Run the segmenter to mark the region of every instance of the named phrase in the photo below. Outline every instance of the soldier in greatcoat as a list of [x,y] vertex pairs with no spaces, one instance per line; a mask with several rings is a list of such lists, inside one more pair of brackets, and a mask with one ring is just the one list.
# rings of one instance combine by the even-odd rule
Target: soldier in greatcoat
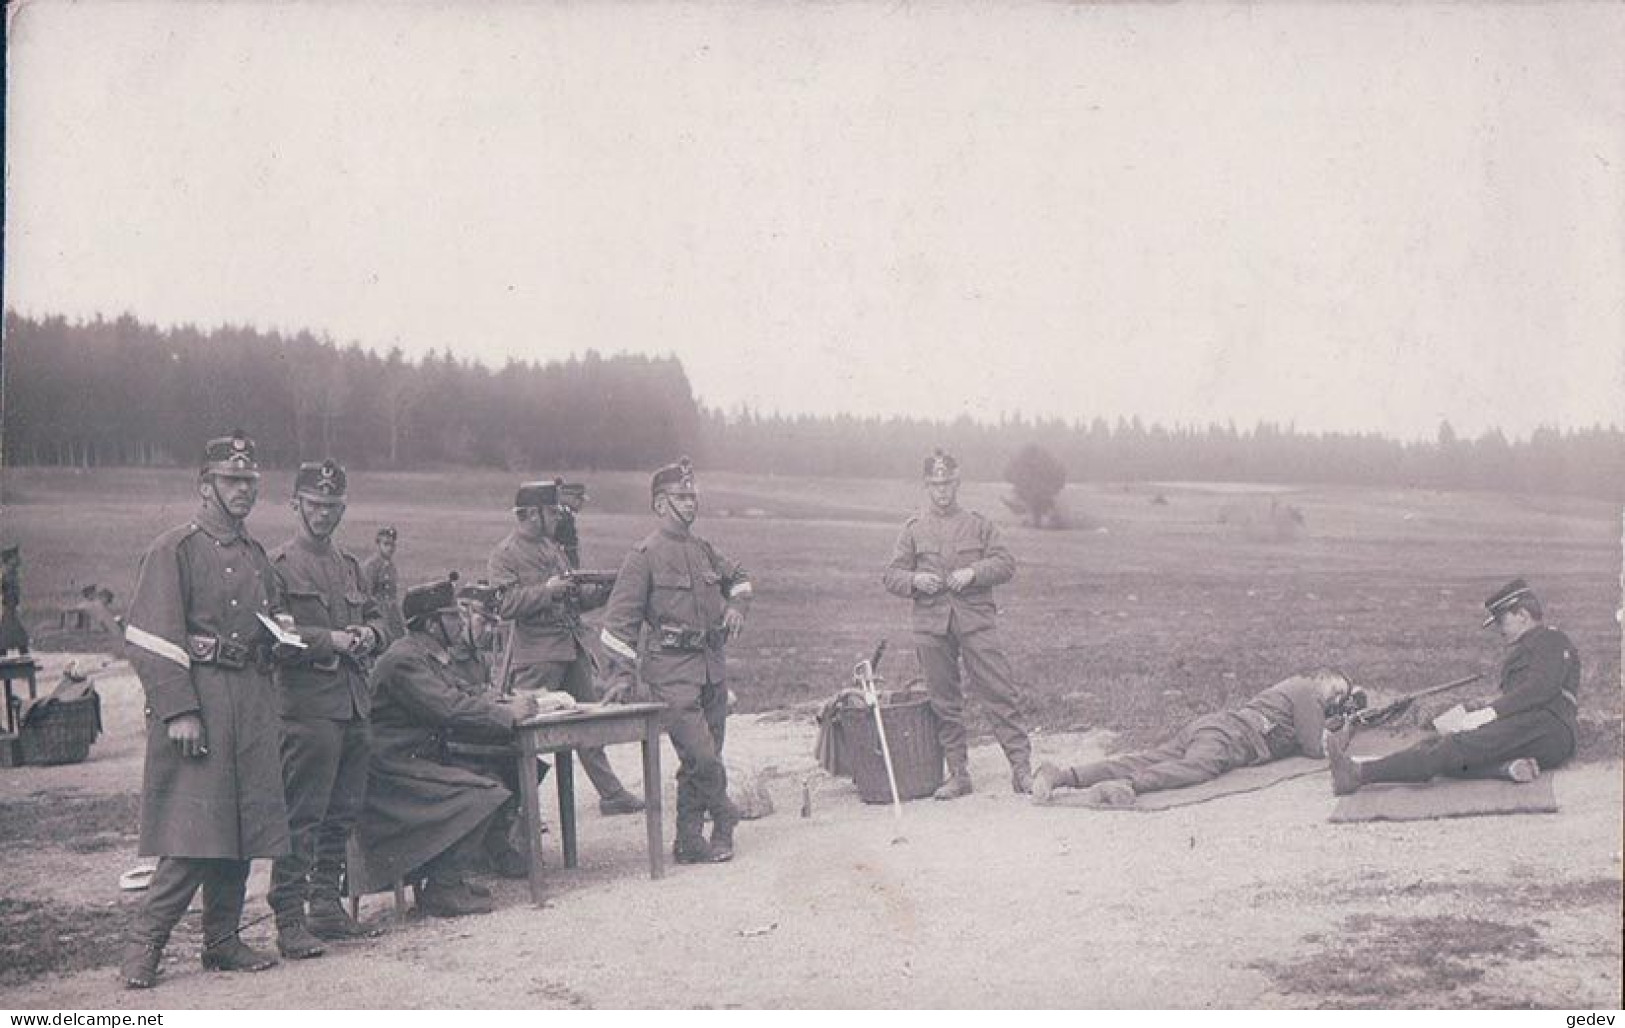
[[495,744],[512,742],[515,723],[535,712],[535,700],[524,694],[500,701],[472,688],[455,667],[454,650],[467,648],[469,627],[450,579],[408,589],[403,602],[408,634],[390,646],[372,672],[372,751],[366,800],[357,829],[359,866],[353,869],[357,889],[366,892],[387,888],[398,879],[421,876],[426,882],[419,898],[425,912],[441,917],[485,913],[493,909],[488,896],[472,890],[464,874],[478,859],[501,809],[512,802],[512,793],[494,778],[447,762],[443,747],[448,734]]
[[[248,533],[244,522],[256,502],[259,478],[252,440],[239,433],[208,442],[197,486],[202,505],[192,521],[161,534],[145,552],[127,618],[126,651],[145,691],[147,739],[143,781],[140,854],[160,859],[121,963],[121,981],[132,989],[156,985],[162,950],[199,887],[203,894],[203,965],[210,970],[257,971],[275,964],[276,957],[247,946],[237,935],[251,859],[286,854],[288,837],[279,748],[281,724],[271,660],[287,654],[261,620],[283,614],[277,581],[265,551]],[[305,652],[318,660],[333,653],[325,633],[301,633]]]
[[335,460],[303,463],[297,471],[292,504],[298,518],[295,536],[270,554],[289,613],[300,628],[326,632],[334,652],[323,659],[300,659],[284,663],[276,672],[283,720],[282,758],[291,852],[274,863],[268,900],[276,918],[278,950],[286,957],[300,960],[322,954],[321,940],[352,939],[376,933],[352,920],[339,901],[349,838],[361,808],[367,780],[370,697],[366,678],[373,658],[387,646],[391,636],[378,604],[365,589],[359,561],[332,541],[346,511],[347,473]]
[[1030,742],[1022,723],[1011,668],[999,638],[993,588],[1013,579],[1016,564],[992,520],[958,506],[959,466],[956,459],[939,449],[924,461],[924,481],[928,502],[919,514],[906,521],[883,576],[884,587],[893,594],[911,600],[916,647],[950,774],[935,794],[937,799],[953,799],[971,793],[960,664],[1012,768],[1012,786],[1018,794],[1031,789]]
[[[561,514],[560,485],[556,482],[525,482],[517,490],[513,509],[517,525],[490,553],[487,571],[490,585],[500,590],[499,614],[509,624],[505,687],[521,692],[560,690],[585,703],[599,700],[590,636],[580,614],[603,605],[608,592],[594,585],[576,585],[567,576],[574,569],[565,550],[554,536]],[[625,789],[601,747],[583,747],[577,751],[583,769],[600,796],[600,812],[607,815],[633,814],[643,811],[645,802]]]
[[[680,863],[710,863],[732,859],[739,811],[727,794],[727,774],[722,758],[728,703],[723,648],[743,630],[753,588],[746,569],[690,530],[698,511],[698,497],[691,465],[686,458],[656,471],[651,481],[651,502],[660,526],[634,546],[623,562],[608,602],[600,638],[613,669],[606,702],[633,696],[639,675],[654,699],[666,705],[662,724],[679,756],[675,858]],[[713,823],[709,841],[702,832],[707,814]]]

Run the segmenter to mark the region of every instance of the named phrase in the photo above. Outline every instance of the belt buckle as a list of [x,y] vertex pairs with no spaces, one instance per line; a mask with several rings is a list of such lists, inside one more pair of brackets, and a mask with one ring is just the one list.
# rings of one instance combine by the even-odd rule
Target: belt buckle
[[220,641],[217,637],[200,635],[187,635],[187,642],[188,657],[194,662],[204,664],[212,663],[217,660],[220,648]]

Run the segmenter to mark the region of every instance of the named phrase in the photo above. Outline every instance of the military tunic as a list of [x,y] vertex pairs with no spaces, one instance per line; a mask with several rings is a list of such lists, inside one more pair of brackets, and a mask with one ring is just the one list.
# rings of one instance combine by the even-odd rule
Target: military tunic
[[[268,900],[285,923],[300,918],[305,899],[336,902],[349,838],[362,805],[367,778],[370,696],[366,676],[371,656],[332,653],[322,659],[299,659],[280,666],[277,676],[283,719],[282,761],[292,852],[275,863]],[[372,654],[381,651],[389,642],[389,629],[376,602],[365,589],[359,561],[329,541],[300,536],[282,545],[270,556],[289,612],[301,629],[326,633],[359,625],[373,632]]]
[[[996,737],[1013,766],[1025,767],[1030,760],[1030,743],[1020,721],[1018,693],[996,629],[997,609],[992,589],[1013,579],[1016,564],[992,521],[979,514],[956,507],[942,515],[930,506],[904,524],[882,578],[887,591],[912,601],[911,618],[917,654],[938,723],[938,733],[951,771],[964,770],[968,758],[960,668],[962,658],[971,688],[991,722]],[[943,588],[931,595],[914,589],[913,577],[916,572],[932,572],[944,580]],[[973,582],[957,594],[946,587],[947,576],[966,567],[975,572]]]
[[[551,538],[530,539],[516,530],[503,540],[489,556],[487,574],[490,583],[503,589],[499,615],[510,623],[507,685],[516,690],[563,690],[582,703],[599,700],[589,634],[580,617],[581,611],[603,605],[604,596],[599,589],[582,590],[578,598],[550,599],[545,584],[551,578],[564,575],[574,568],[562,544]],[[576,750],[583,769],[601,798],[617,797],[626,792],[602,747],[584,747]]]
[[0,656],[15,648],[22,654],[28,654],[30,642],[28,634],[19,614],[21,599],[20,573],[9,566],[0,571]]
[[601,639],[617,681],[639,674],[655,700],[667,706],[662,722],[679,756],[677,814],[679,836],[698,832],[706,812],[722,824],[737,821],[737,812],[727,795],[726,772],[721,759],[727,714],[723,617],[729,605],[747,610],[753,588],[746,569],[695,534],[664,524],[633,547],[623,563],[605,609]]
[[442,762],[442,743],[447,733],[495,744],[513,739],[513,712],[472,691],[454,667],[452,655],[431,636],[412,631],[388,649],[372,673],[373,742],[366,799],[356,833],[361,867],[351,868],[361,891],[376,891],[438,857],[485,824],[509,798],[510,792],[490,777]]

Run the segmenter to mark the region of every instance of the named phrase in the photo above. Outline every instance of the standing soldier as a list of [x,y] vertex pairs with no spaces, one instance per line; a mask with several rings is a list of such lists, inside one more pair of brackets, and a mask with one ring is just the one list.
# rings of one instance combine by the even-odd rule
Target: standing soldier
[[[606,701],[617,701],[632,694],[638,674],[657,702],[667,705],[662,722],[679,756],[675,858],[680,863],[722,862],[733,857],[733,833],[740,814],[727,795],[727,775],[722,759],[728,701],[724,672],[724,645],[742,632],[753,587],[745,569],[690,531],[699,507],[691,465],[685,459],[657,470],[651,482],[652,506],[660,521],[658,529],[636,544],[625,559],[609,599],[601,639],[614,670]],[[709,842],[701,832],[707,813],[714,824]]]
[[[252,441],[240,433],[208,442],[197,488],[203,505],[193,521],[161,534],[145,552],[128,615],[127,652],[145,690],[147,738],[143,785],[140,854],[161,857],[121,962],[121,980],[129,989],[155,986],[162,950],[199,887],[203,888],[203,965],[210,970],[257,971],[276,964],[275,956],[248,947],[237,935],[251,858],[284,856],[289,842],[278,745],[281,728],[271,670],[272,638],[258,616],[280,614],[277,581],[263,548],[247,534],[244,522],[256,502],[259,479]],[[319,660],[333,652],[326,633],[301,633],[310,656]]]
[[390,634],[378,607],[364,589],[360,563],[331,540],[346,510],[347,475],[335,461],[302,464],[297,473],[292,505],[299,518],[295,536],[271,555],[289,612],[301,628],[326,633],[332,651],[314,660],[300,660],[281,666],[277,674],[282,716],[282,758],[291,852],[274,863],[268,899],[276,917],[278,950],[289,959],[316,957],[324,951],[320,941],[363,937],[373,933],[351,919],[340,903],[340,885],[349,837],[362,808],[367,782],[370,698],[366,679],[372,658],[389,644]]
[[559,498],[559,519],[554,537],[564,549],[572,569],[580,569],[581,563],[578,529],[578,516],[583,509],[588,499],[585,483],[567,482],[560,478],[555,480]]
[[21,601],[21,575],[22,563],[19,546],[11,545],[0,551],[0,657],[15,648],[22,657],[29,656],[30,639],[19,613]]
[[398,593],[398,572],[393,559],[398,539],[397,529],[390,524],[378,529],[375,538],[375,553],[362,563],[363,581],[367,592],[377,604],[384,617],[392,639],[404,637],[405,629]]
[[[489,584],[500,591],[499,617],[511,623],[499,684],[517,691],[563,690],[581,702],[598,701],[589,639],[580,612],[602,606],[608,593],[602,587],[577,585],[567,577],[572,569],[564,549],[554,538],[559,516],[559,498],[557,482],[529,482],[518,487],[513,509],[518,525],[493,551],[488,560]],[[607,815],[634,814],[644,810],[644,802],[625,789],[600,746],[578,749],[582,767],[600,796],[600,811]]]
[[1019,720],[1017,696],[1009,664],[997,634],[993,587],[1011,581],[1016,566],[995,525],[981,514],[964,510],[957,503],[959,472],[957,460],[939,449],[924,462],[924,481],[929,503],[905,524],[883,577],[887,591],[912,600],[912,622],[919,662],[923,671],[950,775],[934,796],[940,800],[956,799],[972,792],[963,715],[964,701],[959,664],[962,657],[972,690],[992,722],[994,733],[1012,766],[1012,784],[1017,793],[1031,792],[1030,742]]

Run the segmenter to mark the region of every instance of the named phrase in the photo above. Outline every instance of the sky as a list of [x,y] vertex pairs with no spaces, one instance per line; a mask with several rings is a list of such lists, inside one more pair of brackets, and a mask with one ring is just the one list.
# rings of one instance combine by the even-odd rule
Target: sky
[[679,356],[701,401],[728,410],[995,419],[1011,414],[1195,425],[1231,421],[1431,439],[1444,419],[1460,434],[1625,423],[1625,4],[1600,4],[676,3],[445,4],[89,2],[34,0],[10,20],[5,304],[23,313],[313,331],[375,349],[450,350],[489,364],[627,351]]

